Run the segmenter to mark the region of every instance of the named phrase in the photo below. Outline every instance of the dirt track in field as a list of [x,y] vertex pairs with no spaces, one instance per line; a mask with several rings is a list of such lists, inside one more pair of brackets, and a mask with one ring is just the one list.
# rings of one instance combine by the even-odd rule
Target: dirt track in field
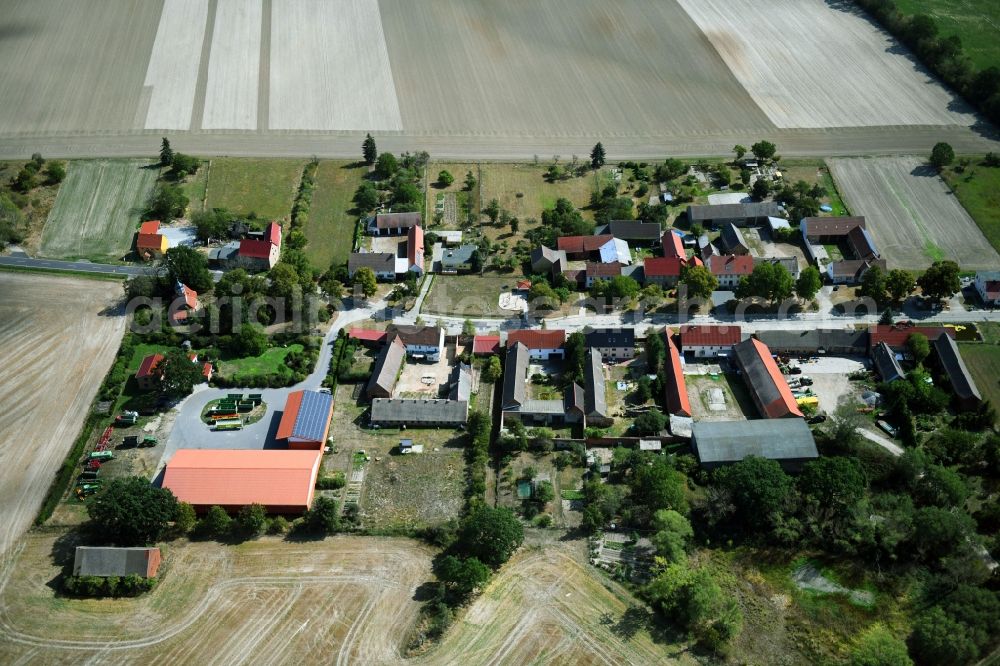
[[238,664],[243,663],[309,663],[520,664],[541,659],[566,663],[692,663],[682,643],[656,644],[639,621],[634,627],[622,618],[631,601],[627,594],[583,563],[583,543],[548,543],[544,549],[526,548],[511,561],[456,623],[439,646],[409,662],[401,657],[402,644],[417,617],[416,588],[429,579],[431,550],[415,541],[370,537],[336,537],[320,541],[290,542],[270,537],[236,546],[222,546],[213,542],[178,542],[167,545],[160,586],[138,599],[97,600],[55,599],[49,586],[61,569],[52,563],[52,553],[70,558],[74,542],[51,531],[28,534],[0,576],[0,662],[77,663],[81,662]]
[[955,260],[964,270],[993,269],[1000,265],[1000,257],[948,187],[922,159],[911,156],[892,158],[841,158],[828,160],[828,164],[842,198],[853,214],[866,216],[868,228],[879,250],[889,263],[890,268],[923,269],[939,258]]
[[112,363],[124,331],[125,317],[100,313],[113,304],[122,289],[118,282],[58,278],[37,274],[0,273],[0,554],[7,550],[33,521],[57,470],[72,445],[103,378]]

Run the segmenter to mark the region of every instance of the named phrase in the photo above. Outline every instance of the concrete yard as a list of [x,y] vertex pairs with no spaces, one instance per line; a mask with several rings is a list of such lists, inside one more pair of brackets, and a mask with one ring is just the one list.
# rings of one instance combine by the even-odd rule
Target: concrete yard
[[16,542],[37,514],[55,474],[73,444],[103,378],[116,355],[126,321],[112,309],[121,289],[117,282],[59,278],[42,275],[0,272],[0,403],[4,406],[0,413],[0,555]]
[[963,270],[996,269],[1000,264],[1000,256],[948,187],[922,158],[905,156],[890,158],[831,158],[828,163],[840,193],[853,214],[866,216],[868,228],[879,250],[887,260],[890,268],[923,269],[939,258],[955,260]]

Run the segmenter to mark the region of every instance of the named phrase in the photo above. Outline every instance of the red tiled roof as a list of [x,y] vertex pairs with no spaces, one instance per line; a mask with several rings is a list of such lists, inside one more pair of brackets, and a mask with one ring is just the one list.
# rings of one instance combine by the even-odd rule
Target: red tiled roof
[[664,257],[660,258],[648,258],[644,260],[644,273],[646,277],[680,277],[681,269],[688,263],[684,259],[677,257]]
[[915,333],[919,333],[925,336],[930,341],[936,340],[943,332],[954,338],[956,337],[955,329],[948,327],[938,327],[908,326],[876,324],[869,327],[869,349],[874,349],[880,342],[884,342],[891,348],[898,349],[906,346],[908,338]]
[[423,269],[424,259],[424,234],[422,228],[418,225],[409,228],[408,234],[407,247],[407,253],[408,263],[410,267],[417,266]]
[[708,259],[709,268],[713,275],[748,275],[752,273],[753,269],[753,257],[749,255],[715,255]]
[[530,350],[553,349],[561,348],[564,344],[566,339],[566,332],[563,330],[516,330],[509,332],[507,340],[507,347],[508,349],[518,342],[522,343]]
[[1000,298],[1000,281],[986,281],[984,284],[984,289],[987,299],[994,300]]
[[355,328],[351,328],[348,334],[350,338],[370,342],[380,342],[384,341],[387,335],[386,331],[382,331],[369,329]]
[[666,333],[666,345],[667,349],[665,390],[666,404],[669,413],[688,417],[692,415],[690,404],[686,389],[686,383],[684,378],[680,356],[676,346],[671,337],[668,329]]
[[615,237],[609,234],[589,236],[568,236],[557,238],[557,249],[573,254],[596,251]]
[[681,237],[671,230],[666,230],[662,236],[662,244],[665,257],[674,257],[685,258],[686,254]]
[[531,280],[523,279],[516,282],[516,289],[520,291],[526,291],[531,289],[532,285]]
[[681,327],[680,334],[681,348],[683,349],[694,346],[731,346],[740,342],[742,335],[741,328],[735,324],[730,325],[685,325]]
[[144,222],[140,225],[139,234],[142,235],[158,235],[159,233],[160,221],[156,220]]
[[500,335],[475,335],[473,343],[473,355],[487,355],[499,352],[500,339]]
[[202,370],[202,374],[206,379],[210,379],[213,373],[214,369],[211,363],[207,362],[203,364]]
[[159,363],[164,359],[164,355],[156,353],[145,357],[141,363],[136,374],[136,378],[141,378],[153,375]]
[[803,416],[785,378],[782,374],[771,354],[770,350],[765,343],[752,338],[750,340],[770,379],[778,391],[779,397],[763,407],[768,418],[779,418],[790,415]]
[[198,306],[198,293],[186,285],[182,285],[186,308],[187,307],[195,310]]
[[281,243],[281,228],[276,222],[270,222],[266,228],[263,235],[263,240],[249,238],[245,238],[240,241],[239,254],[241,256],[262,259],[270,258],[271,247],[280,247]]
[[179,500],[203,508],[216,505],[231,509],[259,502],[269,509],[304,510],[311,505],[314,488],[322,457],[322,450],[241,450],[179,449],[167,464],[162,486],[171,490]]
[[286,439],[291,436],[303,397],[303,390],[291,392],[288,396],[285,407],[275,437],[278,439]]
[[281,227],[277,223],[272,221],[268,225],[265,230],[264,237],[271,245],[281,245]]

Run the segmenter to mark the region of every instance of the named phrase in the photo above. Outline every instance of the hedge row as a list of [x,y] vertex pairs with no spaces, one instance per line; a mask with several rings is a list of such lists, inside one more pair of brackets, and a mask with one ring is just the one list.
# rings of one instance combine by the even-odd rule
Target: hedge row
[[90,597],[134,597],[154,589],[157,582],[156,578],[144,578],[134,574],[122,577],[114,576],[105,577],[91,576],[68,576],[63,579],[63,591],[73,596]]

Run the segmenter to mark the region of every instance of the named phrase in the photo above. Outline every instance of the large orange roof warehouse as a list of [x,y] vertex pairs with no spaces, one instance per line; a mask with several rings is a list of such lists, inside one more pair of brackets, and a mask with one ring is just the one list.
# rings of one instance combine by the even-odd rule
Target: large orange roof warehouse
[[240,507],[254,503],[260,503],[271,509],[288,511],[309,508],[322,456],[321,450],[220,450],[182,449],[177,451],[168,463],[162,486],[170,489],[178,499],[199,507],[218,505],[224,507]]

